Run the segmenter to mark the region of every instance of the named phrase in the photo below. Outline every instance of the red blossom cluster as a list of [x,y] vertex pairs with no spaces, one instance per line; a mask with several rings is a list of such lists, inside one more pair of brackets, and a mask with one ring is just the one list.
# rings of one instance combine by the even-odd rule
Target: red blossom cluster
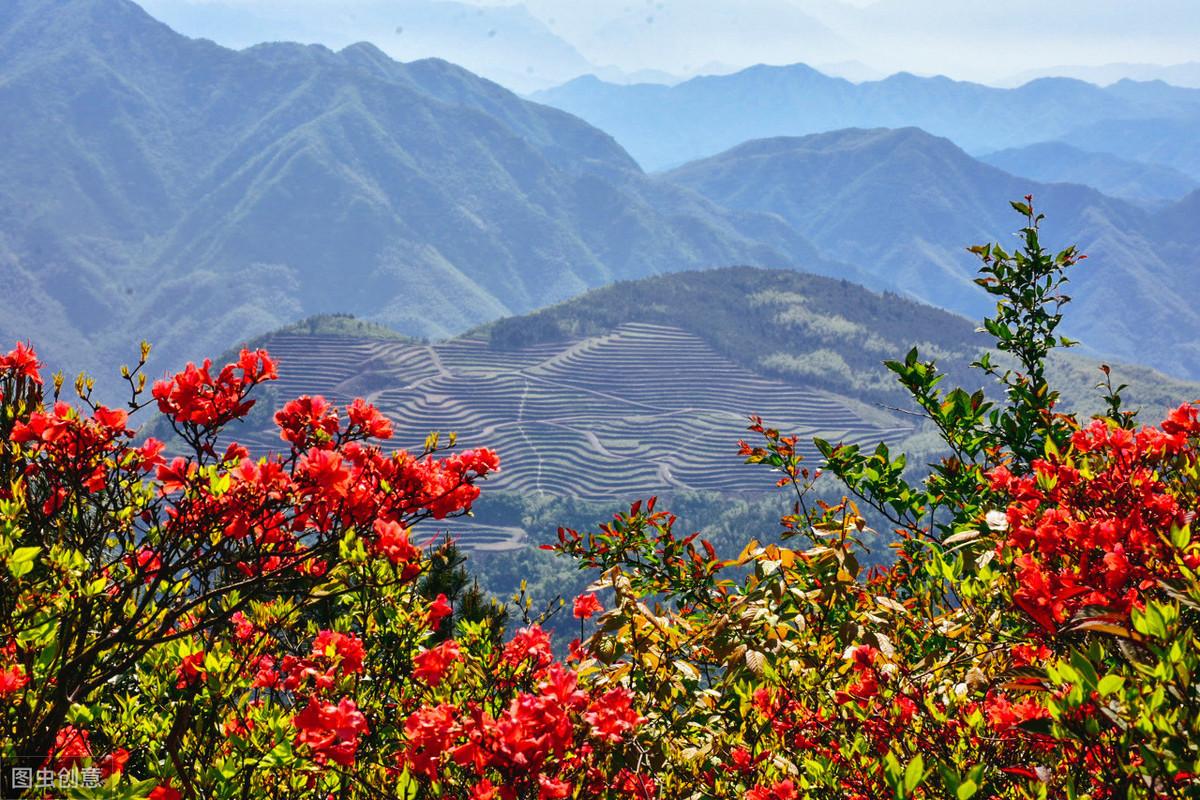
[[26,343],[18,342],[13,350],[4,355],[0,355],[0,373],[6,373],[14,378],[28,380],[40,385],[42,381],[39,370],[42,365],[37,358],[36,352]]
[[254,385],[277,378],[276,366],[265,350],[252,351],[243,349],[236,364],[226,364],[214,379],[211,373],[211,360],[206,359],[200,367],[190,362],[184,370],[170,378],[154,382],[152,392],[160,411],[177,423],[208,427],[216,427],[245,415],[255,403],[246,397]]
[[[1196,407],[1186,404],[1172,412],[1160,428],[1146,427],[1134,432],[1099,419],[1072,435],[1072,450],[1033,461],[1033,473],[1018,478],[1002,465],[989,473],[991,488],[1011,498],[1007,510],[1008,535],[1000,550],[1011,554],[1017,587],[1013,600],[1047,635],[1054,634],[1083,608],[1093,606],[1123,615],[1140,602],[1144,593],[1178,574],[1169,533],[1188,524],[1193,510],[1180,504],[1178,488],[1172,483],[1182,467],[1196,464],[1197,452],[1188,446],[1188,438],[1200,432]],[[1185,556],[1189,567],[1200,567],[1200,554],[1192,552]]]
[[603,611],[603,607],[594,593],[580,594],[575,600],[573,606],[573,615],[577,618],[583,620],[589,619],[596,614]]
[[[499,665],[532,667],[536,691],[519,693],[495,715],[472,700],[461,706],[446,702],[422,707],[407,717],[404,727],[407,743],[399,756],[398,767],[435,780],[446,776],[452,765],[469,776],[471,797],[504,800],[535,795],[544,799],[574,797],[581,788],[588,797],[608,789],[625,787],[643,793],[632,796],[654,797],[656,789],[651,779],[627,771],[606,777],[589,765],[597,748],[618,747],[643,721],[633,707],[633,694],[621,687],[594,694],[580,687],[577,673],[551,660],[548,636],[537,626],[521,630],[503,651]],[[460,654],[457,644],[448,641],[417,656],[417,672],[423,680],[435,685]]]
[[368,722],[351,698],[342,698],[335,703],[312,696],[301,712],[293,717],[292,721],[298,732],[295,739],[295,745],[308,748],[318,765],[331,761],[344,767],[353,765],[359,741],[359,736],[369,733]]
[[28,446],[30,453],[40,457],[40,462],[30,466],[30,474],[48,477],[48,493],[42,505],[43,514],[52,515],[71,497],[102,492],[110,481],[121,476],[139,476],[162,464],[162,443],[150,437],[136,449],[127,445],[133,432],[128,428],[128,413],[96,405],[90,416],[84,416],[65,402],[57,402],[50,412],[34,411],[23,421],[16,421],[9,436],[9,441]]

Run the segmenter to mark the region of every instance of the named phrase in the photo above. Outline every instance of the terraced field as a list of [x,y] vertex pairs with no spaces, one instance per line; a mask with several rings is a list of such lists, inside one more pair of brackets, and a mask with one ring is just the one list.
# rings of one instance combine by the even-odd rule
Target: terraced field
[[[909,430],[896,420],[834,394],[763,378],[718,355],[699,337],[678,328],[629,322],[602,336],[512,350],[495,350],[485,337],[468,337],[430,345],[360,338],[275,334],[263,343],[280,362],[279,398],[318,393],[341,404],[360,394],[379,406],[396,424],[395,447],[419,448],[430,430],[455,431],[464,446],[488,445],[500,452],[503,470],[488,486],[496,490],[549,493],[589,499],[630,498],[690,488],[738,493],[764,490],[764,474],[744,466],[736,453],[737,440],[744,437],[747,413],[758,413],[775,425],[804,435],[866,443],[900,440]],[[519,544],[521,531],[454,522],[465,543],[496,549]],[[241,438],[264,448],[279,447],[274,430],[263,430]]]

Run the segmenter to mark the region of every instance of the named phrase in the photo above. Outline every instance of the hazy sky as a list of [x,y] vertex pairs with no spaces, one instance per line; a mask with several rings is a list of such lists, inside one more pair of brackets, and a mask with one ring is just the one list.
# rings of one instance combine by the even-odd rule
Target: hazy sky
[[[183,32],[239,47],[267,39],[297,39],[336,47],[366,39],[400,60],[438,55],[524,91],[550,85],[593,70],[611,79],[666,77],[736,69],[756,63],[807,63],[860,80],[903,70],[997,83],[1063,65],[1104,65],[1116,62],[1170,65],[1200,59],[1200,0],[772,0],[326,0],[140,0],[147,10]],[[1088,76],[1115,79],[1125,73],[1155,78],[1143,68],[1131,67]]]

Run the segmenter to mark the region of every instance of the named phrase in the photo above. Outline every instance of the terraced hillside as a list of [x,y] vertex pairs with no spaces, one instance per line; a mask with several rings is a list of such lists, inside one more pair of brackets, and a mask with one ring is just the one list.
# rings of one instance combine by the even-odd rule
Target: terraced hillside
[[[430,344],[398,336],[394,331],[342,315],[314,317],[254,341],[278,357],[280,374],[237,437],[264,451],[281,447],[269,412],[290,397],[320,394],[341,405],[363,395],[389,414],[397,431],[391,446],[419,449],[430,431],[457,432],[464,446],[491,446],[501,452],[503,472],[490,482],[478,518],[425,527],[431,536],[448,531],[473,549],[521,548],[548,535],[540,508],[549,504],[602,507],[656,494],[678,498],[689,492],[707,495],[717,510],[723,496],[740,495],[751,502],[771,484],[761,470],[745,467],[735,452],[748,413],[758,413],[772,425],[801,435],[868,444],[903,442],[917,464],[934,455],[922,450],[922,434],[909,438],[911,418],[880,409],[907,406],[906,397],[881,362],[901,355],[913,345],[947,372],[947,384],[996,391],[966,366],[984,345],[970,320],[894,295],[878,294],[846,281],[789,271],[738,267],[679,273],[614,284],[528,315],[505,319],[452,340]],[[1200,397],[1200,386],[1171,380],[1149,369],[1113,364],[1114,380],[1132,385],[1124,398],[1131,407],[1144,407],[1150,421],[1183,398]],[[1099,409],[1097,359],[1081,352],[1052,359],[1051,370],[1066,407],[1086,415]]]
[[[456,431],[464,445],[489,445],[500,451],[504,471],[488,488],[592,499],[622,498],[689,489],[741,492],[762,490],[762,475],[743,466],[734,449],[744,433],[746,412],[753,411],[801,435],[869,443],[900,440],[909,429],[890,416],[832,392],[802,387],[758,375],[721,356],[698,336],[674,326],[625,322],[606,334],[510,349],[497,349],[483,333],[432,345],[354,337],[277,334],[262,342],[280,361],[279,397],[319,393],[341,404],[360,394],[378,405],[396,424],[395,446],[418,449],[430,430]],[[265,448],[279,445],[269,428],[241,438]],[[495,542],[497,531],[488,531],[488,541]]]

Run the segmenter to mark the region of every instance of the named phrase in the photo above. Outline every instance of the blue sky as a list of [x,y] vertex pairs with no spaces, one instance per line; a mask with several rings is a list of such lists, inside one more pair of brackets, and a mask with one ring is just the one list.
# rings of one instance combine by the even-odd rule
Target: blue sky
[[[150,12],[188,35],[201,35],[236,48],[267,39],[297,39],[336,47],[366,39],[401,60],[437,55],[524,91],[559,83],[584,72],[596,72],[612,80],[652,79],[727,71],[757,63],[807,63],[853,79],[869,79],[902,70],[1003,84],[1067,66],[1087,67],[1118,63],[1171,65],[1200,58],[1200,2],[1194,0],[751,0],[296,0],[139,0]],[[1079,70],[1081,76],[1103,81],[1129,75],[1140,78],[1159,77],[1147,66],[1132,66],[1099,72]]]

